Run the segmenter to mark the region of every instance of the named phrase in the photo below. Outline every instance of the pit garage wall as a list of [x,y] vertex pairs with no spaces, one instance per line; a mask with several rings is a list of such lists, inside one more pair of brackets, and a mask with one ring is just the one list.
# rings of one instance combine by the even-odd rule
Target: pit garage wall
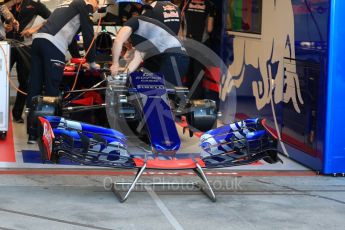
[[[227,64],[230,75],[223,79],[221,94],[221,106],[224,117],[229,113],[233,113],[235,106],[229,95],[236,95],[235,119],[242,119],[248,117],[265,117],[269,119],[272,127],[276,127],[280,131],[288,153],[292,158],[317,171],[331,173],[333,170],[325,170],[325,150],[324,145],[325,141],[325,114],[326,98],[321,95],[326,95],[327,75],[329,18],[330,8],[330,0],[262,0],[262,17],[261,34],[254,34],[225,31],[222,43],[223,50],[222,54],[224,62]],[[229,1],[225,1],[223,11],[225,24],[224,28],[229,28],[227,17],[229,10]]]

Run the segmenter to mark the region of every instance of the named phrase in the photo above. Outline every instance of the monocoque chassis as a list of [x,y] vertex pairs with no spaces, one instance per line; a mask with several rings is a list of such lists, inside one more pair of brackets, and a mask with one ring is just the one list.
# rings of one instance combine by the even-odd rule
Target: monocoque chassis
[[[129,74],[121,74],[114,77],[106,77],[106,102],[101,106],[106,107],[109,122],[112,127],[121,129],[121,125],[115,124],[135,124],[144,128],[140,130],[134,129],[136,135],[148,136],[150,151],[141,156],[130,154],[127,143],[127,135],[115,129],[102,127],[66,119],[60,116],[53,116],[64,111],[73,111],[73,108],[62,108],[60,99],[40,97],[34,99],[36,108],[33,115],[38,121],[38,142],[43,160],[58,163],[61,156],[83,165],[131,169],[137,168],[138,172],[127,193],[123,197],[117,190],[114,183],[113,190],[121,202],[125,201],[146,169],[175,170],[184,170],[191,169],[201,178],[205,185],[193,184],[202,190],[213,202],[217,199],[204,173],[202,168],[223,168],[250,164],[262,160],[271,163],[276,163],[280,160],[278,156],[276,135],[267,125],[265,119],[256,118],[240,121],[213,129],[217,116],[214,101],[188,101],[185,96],[188,90],[183,88],[166,89],[164,79],[160,74],[146,73],[140,71]],[[200,153],[177,154],[181,144],[175,123],[182,115],[186,117],[191,136],[195,130],[204,132],[200,138]]]

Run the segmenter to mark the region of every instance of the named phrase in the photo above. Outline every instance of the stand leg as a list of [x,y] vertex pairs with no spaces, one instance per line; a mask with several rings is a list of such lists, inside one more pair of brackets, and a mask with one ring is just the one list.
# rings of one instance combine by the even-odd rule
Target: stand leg
[[[132,183],[113,183],[112,187],[112,191],[116,196],[121,203],[125,202],[136,185],[136,184],[151,185],[188,185],[190,184],[201,190],[211,201],[216,202],[216,197],[211,186],[210,185],[208,180],[203,171],[203,170],[199,164],[196,164],[197,168],[193,169],[193,170],[201,179],[204,183],[205,183],[206,187],[202,186],[198,183],[137,183],[139,179],[145,170],[147,165],[145,163],[142,168],[138,169],[138,171]],[[116,190],[116,185],[121,185],[130,184],[130,187],[125,196],[122,196],[118,190]]]
[[138,171],[134,179],[134,180],[131,185],[125,196],[122,196],[115,188],[116,184],[115,182],[112,186],[112,191],[117,197],[121,203],[125,202],[128,198],[130,194],[134,188],[137,182],[145,170],[146,168],[146,163],[145,163],[142,168],[138,169]]
[[205,184],[206,186],[206,188],[203,187],[199,185],[197,185],[199,188],[211,201],[216,202],[216,197],[214,193],[212,188],[209,183],[206,176],[205,175],[202,168],[201,167],[197,162],[196,164],[197,168],[193,169],[193,170],[202,180]]

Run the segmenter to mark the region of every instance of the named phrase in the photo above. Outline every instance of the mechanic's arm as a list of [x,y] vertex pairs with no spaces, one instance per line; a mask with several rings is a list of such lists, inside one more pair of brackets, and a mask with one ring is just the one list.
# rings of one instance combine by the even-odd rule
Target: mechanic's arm
[[184,32],[184,27],[181,22],[180,27],[178,34],[178,38],[183,41],[186,40],[185,31]]
[[30,37],[35,33],[39,31],[45,24],[47,22],[44,22],[34,27],[29,28],[24,30],[21,32],[21,36]]
[[4,5],[5,5],[9,8],[10,8],[16,4],[17,4],[18,0],[9,0],[11,1],[7,1]]
[[[7,28],[15,28],[17,30],[19,29],[19,25],[18,21],[14,18],[13,14],[9,11],[8,6],[5,4],[0,6],[0,12],[1,16],[3,16],[5,20],[7,25],[9,25]],[[6,26],[5,28],[6,29]]]
[[[39,2],[37,2],[37,10],[35,14],[40,16],[44,19],[48,19],[51,14],[51,12],[43,3]],[[34,27],[28,28],[22,31],[21,36],[29,37],[33,35],[33,34],[37,32],[44,26],[46,22],[44,22]]]
[[72,57],[73,58],[81,58],[80,52],[79,51],[79,47],[77,41],[76,37],[75,39],[74,37],[71,43],[68,47],[68,50]]
[[217,12],[216,14],[216,9],[215,5],[211,2],[210,8],[207,20],[207,32],[210,33],[213,31],[214,27],[214,22]]
[[12,13],[11,13],[6,5],[1,5],[0,8],[0,14],[4,17],[6,21],[11,21],[15,20],[15,19]]
[[207,32],[210,33],[213,31],[214,25],[214,18],[209,16],[207,20]]
[[136,50],[134,52],[134,56],[132,60],[130,62],[125,70],[125,72],[129,72],[130,73],[134,71],[139,67],[143,60],[143,55],[140,51]]
[[113,44],[112,51],[112,65],[110,68],[112,77],[118,74],[119,66],[119,60],[122,49],[124,43],[128,40],[132,33],[132,28],[128,26],[123,26],[119,31]]
[[182,40],[185,40],[186,38],[186,33],[187,29],[186,22],[185,14],[188,6],[190,4],[191,0],[190,0],[181,1],[181,2],[179,6],[180,14],[180,28],[178,33],[178,37]]
[[80,26],[83,38],[84,44],[84,48],[86,52],[88,51],[86,58],[87,61],[92,69],[99,69],[100,67],[95,61],[96,52],[95,45],[91,43],[93,43],[94,34],[93,23],[93,11],[92,7],[88,7],[91,5],[87,5],[85,1],[81,0],[77,0],[79,1],[73,1],[70,6],[73,6],[77,8],[77,9],[80,13]]

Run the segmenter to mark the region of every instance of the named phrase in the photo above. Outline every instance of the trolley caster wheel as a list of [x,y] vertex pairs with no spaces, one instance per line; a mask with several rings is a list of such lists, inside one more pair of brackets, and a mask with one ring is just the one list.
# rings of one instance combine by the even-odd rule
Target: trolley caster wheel
[[333,177],[337,177],[337,173],[333,173]]
[[5,140],[6,138],[7,132],[1,132],[0,134],[0,138],[1,140]]

